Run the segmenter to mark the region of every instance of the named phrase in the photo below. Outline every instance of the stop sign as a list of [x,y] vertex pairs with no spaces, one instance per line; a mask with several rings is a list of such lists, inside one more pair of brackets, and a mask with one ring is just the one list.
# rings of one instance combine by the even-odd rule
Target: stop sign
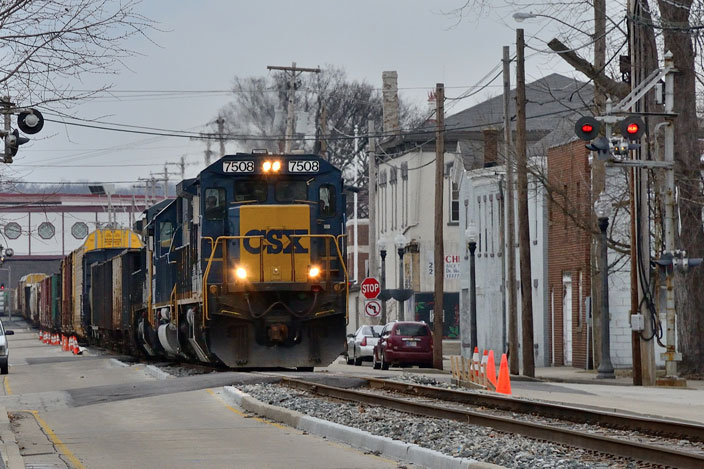
[[376,298],[379,294],[381,289],[379,281],[375,278],[369,277],[363,280],[361,284],[361,291],[364,296],[368,299],[372,299]]

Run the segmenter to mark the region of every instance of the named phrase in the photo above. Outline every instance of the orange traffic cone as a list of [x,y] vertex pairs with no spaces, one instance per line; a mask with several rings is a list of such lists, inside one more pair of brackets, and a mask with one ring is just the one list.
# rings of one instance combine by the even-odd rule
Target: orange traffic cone
[[475,346],[474,351],[472,357],[470,372],[471,374],[471,381],[475,382],[479,381],[478,380],[479,356],[478,347]]
[[61,337],[61,341],[62,351],[68,351],[68,338],[64,335],[62,333]]
[[73,352],[76,356],[77,355],[80,353],[80,349],[76,337],[75,339],[75,335],[74,338],[74,345]]
[[480,365],[480,376],[481,384],[484,386],[488,385],[487,384],[487,376],[486,369],[488,358],[488,350],[484,349]]
[[40,331],[39,334],[39,340],[43,342],[43,331]]
[[511,391],[510,378],[508,367],[506,354],[502,354],[500,365],[499,377],[498,382],[496,389],[497,392],[500,393],[511,395]]
[[73,353],[74,345],[74,340],[73,336],[70,336],[68,339],[68,351],[72,353]]
[[495,364],[494,355],[493,350],[490,350],[488,354],[486,368],[485,367],[486,378],[489,385],[495,390],[497,386]]

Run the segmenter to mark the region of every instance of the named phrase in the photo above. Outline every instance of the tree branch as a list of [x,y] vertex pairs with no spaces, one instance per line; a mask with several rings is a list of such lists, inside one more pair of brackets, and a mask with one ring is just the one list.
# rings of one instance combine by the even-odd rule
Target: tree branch
[[596,68],[589,62],[578,55],[567,47],[559,40],[555,38],[548,43],[549,48],[557,53],[570,65],[590,78],[608,94],[619,99],[623,99],[630,91],[629,85],[609,78],[603,71]]

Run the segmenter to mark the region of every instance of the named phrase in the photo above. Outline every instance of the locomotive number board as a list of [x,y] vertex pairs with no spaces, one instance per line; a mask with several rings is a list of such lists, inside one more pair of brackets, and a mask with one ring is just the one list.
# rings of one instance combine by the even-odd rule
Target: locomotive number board
[[227,161],[223,162],[223,172],[228,173],[253,173],[255,169],[254,160],[240,160],[238,161]]
[[311,173],[319,171],[319,161],[311,160],[288,160],[288,173]]

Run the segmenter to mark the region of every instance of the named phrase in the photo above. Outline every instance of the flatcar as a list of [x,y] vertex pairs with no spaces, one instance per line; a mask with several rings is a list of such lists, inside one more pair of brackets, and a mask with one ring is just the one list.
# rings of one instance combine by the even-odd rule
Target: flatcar
[[238,154],[225,156],[202,171],[196,178],[184,180],[177,186],[177,196],[149,207],[134,227],[144,243],[140,243],[135,233],[125,230],[98,230],[78,249],[62,260],[60,273],[53,280],[52,288],[60,300],[48,302],[59,309],[41,326],[78,336],[81,340],[108,344],[149,355],[222,364],[234,368],[291,367],[306,369],[331,363],[343,348],[347,314],[348,279],[345,264],[345,204],[341,171],[317,155]]

